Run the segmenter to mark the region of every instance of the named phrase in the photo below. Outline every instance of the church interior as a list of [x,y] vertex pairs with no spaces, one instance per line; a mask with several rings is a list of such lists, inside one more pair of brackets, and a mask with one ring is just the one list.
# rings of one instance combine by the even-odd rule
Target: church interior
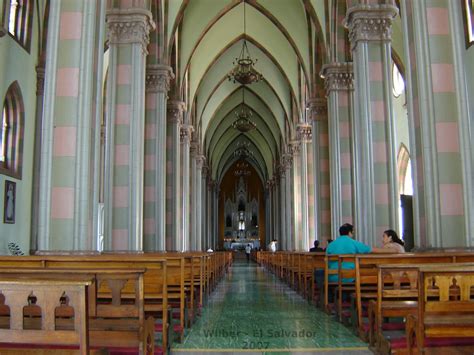
[[187,354],[227,353],[458,354],[474,352],[474,222],[474,131],[474,0],[0,0],[0,95],[3,107],[0,134],[0,288],[0,353]]

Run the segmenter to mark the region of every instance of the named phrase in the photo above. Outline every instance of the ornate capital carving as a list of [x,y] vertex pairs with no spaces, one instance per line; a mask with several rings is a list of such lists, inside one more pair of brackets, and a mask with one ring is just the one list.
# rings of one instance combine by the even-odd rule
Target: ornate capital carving
[[44,66],[37,66],[36,69],[37,78],[36,89],[36,95],[39,96],[43,96],[44,94],[44,86],[45,74],[45,70]]
[[320,76],[325,79],[325,84],[326,94],[328,97],[331,91],[337,91],[354,90],[354,84],[353,65],[350,61],[345,63],[332,63],[323,65]]
[[170,80],[174,78],[174,75],[170,66],[155,64],[157,65],[147,65],[146,70],[146,80],[145,78],[146,86],[146,92],[167,93],[169,90]]
[[298,155],[300,153],[301,141],[299,140],[293,140],[295,141],[291,141],[288,146],[288,151],[293,157]]
[[168,122],[180,124],[182,121],[182,117],[183,113],[185,110],[185,103],[182,101],[176,100],[172,100],[167,102],[167,109],[168,113],[167,118]]
[[290,149],[288,145],[288,153],[283,155],[283,162],[285,170],[290,169],[291,169],[293,162],[293,156],[291,152],[290,154]]
[[181,143],[190,143],[192,135],[192,133],[194,130],[193,126],[192,125],[184,124],[180,126],[180,139]]
[[299,123],[297,126],[297,135],[298,139],[302,142],[306,142],[310,140],[311,140],[312,134],[312,128],[310,124],[304,123]]
[[322,121],[327,119],[327,100],[323,98],[315,98],[308,100],[307,106],[309,110],[309,118],[313,121]]
[[359,4],[348,9],[344,24],[349,30],[349,38],[353,50],[359,41],[391,41],[392,27],[392,19],[395,18],[398,13],[398,9],[395,5],[387,4],[361,5]]
[[205,167],[204,169],[206,159],[204,155],[196,155],[195,160],[196,158],[196,163],[197,169],[202,169],[203,174],[204,172]]
[[155,28],[155,24],[152,19],[152,13],[147,10],[139,8],[132,8],[130,9],[111,9],[107,10],[106,18],[107,24],[107,40],[109,44],[121,44],[138,43],[142,45],[143,53],[148,54],[147,47],[149,40],[149,32]]
[[277,168],[279,173],[280,178],[285,178],[286,168],[286,166],[284,160],[284,156],[282,156],[281,161]]

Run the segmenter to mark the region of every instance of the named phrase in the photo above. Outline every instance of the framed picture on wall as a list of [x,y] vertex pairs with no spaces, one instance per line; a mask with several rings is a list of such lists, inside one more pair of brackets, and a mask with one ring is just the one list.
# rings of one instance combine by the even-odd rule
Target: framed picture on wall
[[16,183],[12,181],[5,180],[4,206],[4,215],[3,222],[9,224],[15,224],[15,215],[16,193]]
[[474,42],[474,5],[473,7],[474,0],[463,0],[464,4],[463,6],[464,10],[464,23],[465,27],[466,47],[469,48]]

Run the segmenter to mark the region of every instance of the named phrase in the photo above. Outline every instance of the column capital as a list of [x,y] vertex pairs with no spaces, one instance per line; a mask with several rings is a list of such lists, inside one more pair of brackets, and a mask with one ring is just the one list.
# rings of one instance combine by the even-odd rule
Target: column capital
[[267,180],[265,184],[265,188],[270,191],[274,185],[275,183],[273,179],[274,178]]
[[209,167],[204,156],[202,156],[204,160],[203,159],[202,168],[202,175],[207,177],[209,171]]
[[168,122],[172,123],[176,123],[180,124],[182,121],[182,115],[185,110],[185,104],[183,101],[175,100],[169,100],[167,104],[168,118]]
[[200,154],[199,154],[195,156],[197,169],[202,169],[204,168],[206,159],[204,155]]
[[309,110],[309,117],[311,121],[325,121],[327,118],[327,100],[324,98],[312,98],[307,101],[307,107]]
[[288,151],[293,157],[298,155],[300,153],[301,141],[299,140],[294,140],[290,142],[288,146]]
[[285,178],[286,168],[283,156],[279,165],[278,164],[278,169],[280,178]]
[[107,41],[111,44],[125,44],[138,43],[142,45],[142,49],[144,53],[148,53],[147,48],[149,41],[149,34],[156,26],[152,18],[152,13],[148,10],[141,8],[119,9],[114,8],[107,10],[106,14],[107,30]]
[[297,125],[297,135],[298,139],[302,142],[307,142],[311,140],[312,134],[312,127],[310,124],[306,123],[300,123],[298,124]]
[[357,4],[356,6],[349,7],[344,21],[344,26],[349,29],[349,38],[353,50],[359,41],[391,41],[392,29],[392,19],[395,18],[398,13],[398,8],[393,4],[372,4],[368,5],[364,4]]
[[38,65],[36,68],[37,79],[36,88],[36,95],[39,96],[43,96],[44,94],[44,89],[45,73],[45,69],[44,64],[42,65]]
[[289,147],[288,145],[288,153],[287,153],[283,155],[283,162],[285,170],[290,169],[292,165],[293,161],[293,156]]
[[193,126],[188,124],[182,124],[180,128],[180,139],[181,143],[187,143],[189,144],[191,140],[192,133],[194,130]]
[[353,66],[352,62],[339,63],[336,62],[323,65],[320,76],[325,79],[325,84],[326,94],[328,97],[331,91],[337,91],[354,90],[354,81]]
[[169,92],[170,84],[170,80],[175,77],[171,67],[166,65],[156,64],[151,65],[147,65],[146,70],[146,76],[145,80],[146,84],[146,92],[165,93]]

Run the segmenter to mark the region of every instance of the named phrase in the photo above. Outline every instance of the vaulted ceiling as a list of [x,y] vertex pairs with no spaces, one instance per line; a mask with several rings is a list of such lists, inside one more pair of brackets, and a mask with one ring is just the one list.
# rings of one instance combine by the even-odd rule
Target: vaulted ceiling
[[[297,122],[305,119],[305,102],[309,98],[318,70],[318,63],[323,63],[322,54],[317,51],[326,41],[325,29],[320,24],[325,22],[327,0],[233,0],[167,0],[164,7],[165,39],[170,62],[177,76],[175,84],[180,95],[187,103],[187,120],[195,126],[203,152],[207,157],[213,179],[220,181],[226,171],[236,160],[244,158],[255,167],[263,182],[272,177],[277,163],[286,150],[286,144],[295,137],[294,127]],[[264,80],[244,86],[228,80],[227,76],[240,52],[245,39],[252,58],[258,58],[255,68],[264,75]],[[252,111],[252,118],[257,128],[244,134],[231,126],[236,119],[235,112],[243,103],[245,90],[245,105]],[[245,157],[240,153],[243,146],[246,151]]]

